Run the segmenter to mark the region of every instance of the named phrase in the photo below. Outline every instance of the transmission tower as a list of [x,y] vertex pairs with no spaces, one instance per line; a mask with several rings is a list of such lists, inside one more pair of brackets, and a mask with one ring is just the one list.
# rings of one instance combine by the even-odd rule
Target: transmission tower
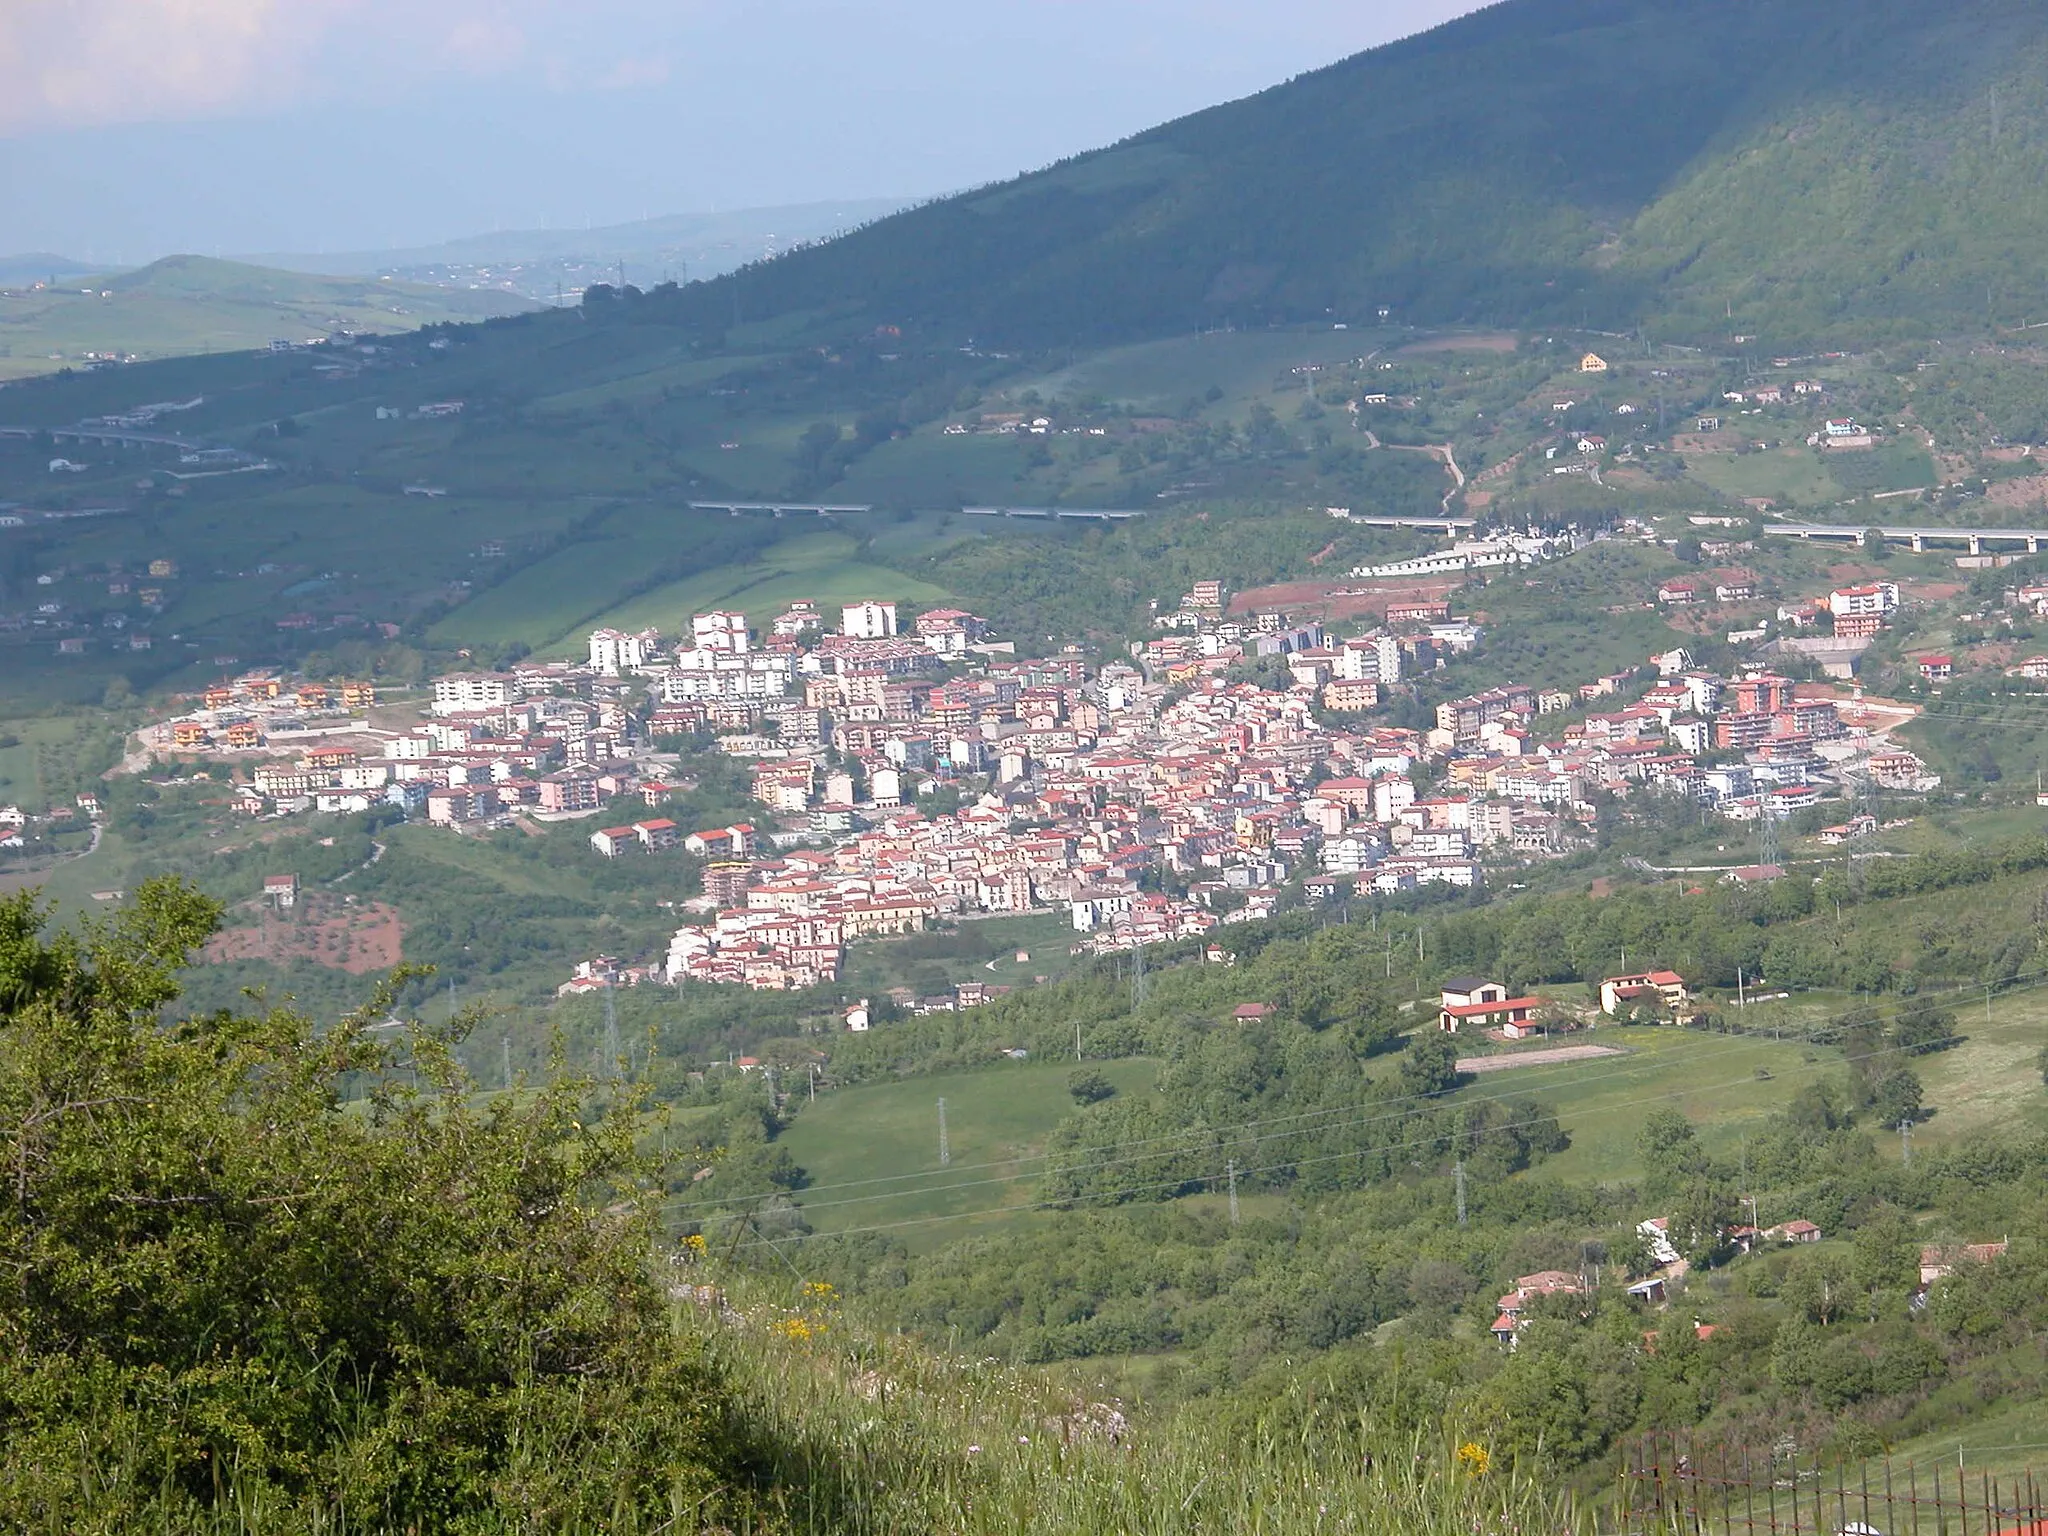
[[939,1163],[942,1168],[950,1166],[950,1149],[946,1116],[945,1100],[941,1097],[937,1102]]
[[1133,1007],[1142,1007],[1146,996],[1146,982],[1144,950],[1141,944],[1133,950],[1134,963],[1133,976]]
[[502,1086],[508,1091],[512,1086],[511,1040],[509,1032],[501,1038]]
[[604,1021],[605,1033],[604,1046],[607,1064],[607,1075],[615,1078],[620,1075],[621,1048],[615,1002],[614,987],[608,984],[604,993]]
[[1228,1205],[1230,1222],[1234,1226],[1239,1223],[1239,1209],[1237,1179],[1237,1173],[1234,1158],[1227,1163],[1228,1185]]
[[1777,818],[1767,805],[1760,807],[1759,840],[1759,850],[1758,861],[1761,866],[1775,866],[1779,864],[1781,855]]
[[1464,1226],[1467,1220],[1466,1178],[1463,1161],[1459,1160],[1454,1166],[1454,1177],[1456,1201],[1456,1215],[1457,1225]]

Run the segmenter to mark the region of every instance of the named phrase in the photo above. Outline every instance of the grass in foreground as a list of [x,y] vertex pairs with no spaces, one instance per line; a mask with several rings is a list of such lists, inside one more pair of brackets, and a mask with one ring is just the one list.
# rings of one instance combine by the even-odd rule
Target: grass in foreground
[[1395,1439],[1355,1420],[1284,1432],[1263,1425],[1241,1435],[1191,1414],[1152,1428],[1129,1426],[1116,1404],[1062,1392],[1037,1376],[998,1363],[936,1357],[896,1338],[843,1333],[826,1300],[814,1294],[794,1308],[731,1312],[711,1327],[710,1353],[726,1367],[756,1442],[774,1447],[766,1477],[767,1529],[860,1533],[942,1531],[962,1536],[1110,1533],[1133,1536],[1399,1532],[1404,1536],[1468,1536],[1481,1531],[1569,1533],[1591,1529],[1585,1510],[1531,1478],[1493,1463],[1482,1440]]

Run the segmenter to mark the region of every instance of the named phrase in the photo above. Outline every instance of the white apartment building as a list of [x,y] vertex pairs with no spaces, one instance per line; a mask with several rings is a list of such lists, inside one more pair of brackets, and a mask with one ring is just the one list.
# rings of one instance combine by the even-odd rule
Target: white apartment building
[[844,606],[842,613],[842,633],[849,637],[861,639],[878,639],[894,637],[898,632],[897,609],[895,603],[868,601]]
[[695,649],[740,656],[750,651],[750,638],[745,615],[737,612],[716,611],[692,616],[693,641]]
[[1377,635],[1345,640],[1338,649],[1334,675],[1339,680],[1390,683],[1400,680],[1401,658],[1399,644],[1392,635]]
[[696,700],[747,698],[754,699],[781,698],[790,692],[793,672],[791,657],[764,653],[732,654],[702,649],[682,654],[677,665],[664,674],[660,685],[663,702],[676,703]]
[[434,679],[433,713],[441,715],[482,712],[507,708],[523,696],[523,689],[516,679],[505,675],[478,673],[457,673]]
[[1895,582],[1882,581],[1863,585],[1836,589],[1829,594],[1828,603],[1833,617],[1885,615],[1899,607],[1899,589]]
[[589,666],[600,676],[617,677],[640,671],[658,650],[659,634],[652,630],[631,634],[611,628],[600,628],[589,636]]

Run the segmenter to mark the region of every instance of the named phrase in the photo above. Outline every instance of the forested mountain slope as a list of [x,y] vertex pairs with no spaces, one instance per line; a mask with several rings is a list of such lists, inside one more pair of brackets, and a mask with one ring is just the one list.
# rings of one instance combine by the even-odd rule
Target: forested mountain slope
[[1892,0],[1508,0],[1474,15],[1026,177],[900,214],[842,239],[676,295],[674,304],[704,324],[804,310],[856,309],[882,322],[938,326],[998,343],[1085,343],[1220,324],[1325,318],[1355,324],[1388,307],[1399,320],[1650,326],[1674,334],[1758,333],[1780,339],[2022,321],[2048,309],[2048,281],[2032,256],[2048,233],[2048,12],[2026,0],[1969,0],[1937,7]]

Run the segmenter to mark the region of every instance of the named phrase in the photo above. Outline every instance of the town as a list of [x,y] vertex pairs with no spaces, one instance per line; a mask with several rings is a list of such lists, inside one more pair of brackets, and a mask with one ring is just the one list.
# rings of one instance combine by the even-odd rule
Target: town
[[[1679,647],[1567,688],[1504,684],[1435,704],[1433,726],[1388,724],[1383,706],[1481,648],[1486,629],[1443,598],[1391,600],[1353,635],[1280,611],[1233,612],[1224,582],[1200,580],[1128,654],[1095,661],[1077,644],[1031,660],[968,611],[882,601],[794,602],[757,631],[740,611],[696,613],[685,636],[597,629],[583,658],[437,676],[415,705],[394,706],[368,681],[307,681],[264,669],[221,682],[140,733],[137,751],[163,759],[202,753],[233,764],[233,806],[251,818],[391,810],[450,832],[629,816],[588,832],[593,859],[691,858],[702,882],[664,956],[586,961],[560,989],[695,981],[783,991],[840,981],[848,946],[991,916],[1065,912],[1077,954],[1133,951],[1270,916],[1291,900],[1323,905],[1441,886],[1469,889],[1592,845],[1599,808],[1678,802],[1723,819],[1741,850],[1721,878],[1764,882],[1779,876],[1778,825],[1834,801],[1844,808],[1821,842],[1850,844],[1878,832],[1864,798],[1926,794],[1940,779],[1892,734],[1919,706],[1865,696],[1842,661],[1889,625],[1902,599],[1893,581],[1844,586],[1780,608],[1783,654],[1818,663],[1823,680],[1795,681],[1761,659],[1718,674]],[[684,777],[678,747],[692,744],[745,766],[756,814],[728,825],[686,826],[663,813]],[[1734,578],[1666,581],[1658,601],[1671,607],[1754,596]],[[1831,635],[1799,638],[1824,613]]]

